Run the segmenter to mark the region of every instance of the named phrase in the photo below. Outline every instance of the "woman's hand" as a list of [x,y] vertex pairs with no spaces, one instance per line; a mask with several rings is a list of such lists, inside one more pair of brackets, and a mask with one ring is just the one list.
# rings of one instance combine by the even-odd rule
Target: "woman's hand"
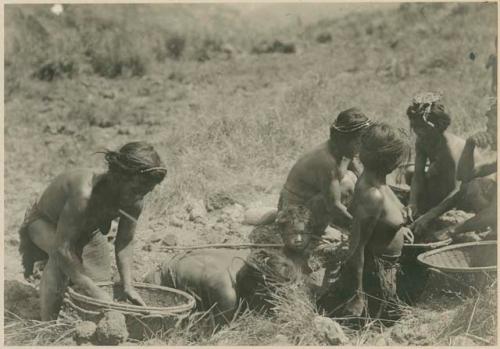
[[354,296],[344,305],[343,310],[343,315],[349,317],[361,317],[365,308],[365,300],[363,296],[359,293],[358,293]]
[[403,208],[403,217],[407,223],[413,223],[416,216],[417,210],[416,205],[412,204],[409,204],[409,205]]
[[136,305],[142,306],[146,306],[145,302],[142,299],[138,292],[131,286],[129,287],[124,288],[124,292],[128,300],[132,303]]
[[417,235],[422,235],[427,229],[431,221],[431,218],[424,214],[417,219],[415,221],[410,227],[411,230]]
[[400,229],[403,233],[405,243],[412,244],[414,243],[414,236],[411,230],[407,227],[401,227]]
[[481,148],[485,148],[489,146],[489,145],[493,143],[493,137],[491,133],[486,131],[481,131],[471,136],[467,139],[467,143]]

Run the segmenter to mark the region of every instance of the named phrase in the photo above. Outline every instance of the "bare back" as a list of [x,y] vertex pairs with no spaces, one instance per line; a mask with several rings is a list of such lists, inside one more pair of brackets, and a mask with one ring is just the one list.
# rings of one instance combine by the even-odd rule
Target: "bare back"
[[285,188],[297,195],[304,198],[305,201],[322,192],[325,183],[330,183],[334,173],[338,171],[338,166],[337,162],[329,150],[329,142],[325,142],[313,150],[302,156],[295,164],[290,171],[286,181]]
[[[451,133],[445,132],[443,141],[436,144],[429,145],[422,142],[417,141],[417,162],[419,155],[422,161],[429,160],[429,168],[425,174],[426,190],[420,196],[419,200],[424,201],[427,207],[424,211],[440,203],[450,192],[456,188],[457,184],[457,170],[459,160],[465,145],[465,140]],[[474,156],[479,158],[478,153]]]

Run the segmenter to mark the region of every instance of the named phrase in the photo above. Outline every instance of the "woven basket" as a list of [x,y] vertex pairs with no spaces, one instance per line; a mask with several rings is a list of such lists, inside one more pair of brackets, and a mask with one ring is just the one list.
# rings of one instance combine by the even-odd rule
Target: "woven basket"
[[[140,340],[146,337],[151,336],[160,331],[164,331],[175,326],[181,320],[189,315],[196,305],[195,299],[189,294],[180,290],[156,285],[140,283],[134,283],[134,287],[148,306],[144,307],[125,303],[101,301],[84,295],[76,291],[72,288],[68,288],[65,299],[66,304],[72,312],[76,313],[81,319],[96,322],[100,320],[104,311],[112,310],[120,312],[125,315],[129,337]],[[123,290],[119,285],[111,282],[102,282],[97,284],[98,286],[112,294],[114,299],[124,299]]]
[[447,272],[465,273],[478,272],[485,272],[496,271],[497,267],[497,245],[496,241],[483,241],[481,242],[476,242],[450,245],[420,254],[417,258],[419,262],[428,267]]

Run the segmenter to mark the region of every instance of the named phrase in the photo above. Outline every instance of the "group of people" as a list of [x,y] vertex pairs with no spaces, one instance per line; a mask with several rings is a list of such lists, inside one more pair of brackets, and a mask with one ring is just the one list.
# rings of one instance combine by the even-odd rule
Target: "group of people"
[[[450,234],[496,227],[496,179],[487,177],[496,173],[496,163],[482,163],[476,148],[490,147],[496,150],[496,101],[487,114],[487,129],[464,140],[446,131],[452,120],[439,99],[427,96],[416,100],[407,110],[411,128],[416,135],[414,169],[407,167],[412,151],[407,134],[385,123],[372,121],[357,108],[342,111],[331,126],[329,140],[300,158],[291,170],[280,195],[276,220],[284,245],[283,256],[262,251],[195,251],[170,258],[146,276],[144,281],[198,292],[202,308],[216,307],[221,320],[230,321],[241,299],[262,305],[259,288],[265,289],[266,277],[284,281],[294,280],[294,274],[298,269],[303,275],[311,273],[308,263],[309,256],[329,225],[335,225],[349,236],[349,254],[341,264],[339,280],[317,301],[330,315],[359,317],[366,313],[379,317],[394,317],[397,300],[397,264],[405,242],[410,243],[426,233],[429,222],[451,208],[465,206],[476,214],[468,220],[448,229]],[[25,278],[32,277],[36,261],[48,260],[43,272],[40,288],[41,320],[53,320],[59,315],[66,286],[70,282],[91,297],[104,300],[112,299],[95,284],[110,277],[111,263],[106,236],[114,219],[119,218],[115,247],[116,263],[125,295],[134,304],[145,305],[132,283],[133,243],[137,221],[143,208],[144,197],[166,177],[167,170],[153,147],[144,141],[125,144],[119,151],[105,151],[108,170],[103,173],[87,170],[73,170],[57,176],[27,212],[20,230],[20,250]],[[405,176],[411,186],[409,197],[402,198],[388,182],[388,176],[403,165],[407,170]]]
[[[454,208],[474,213],[472,217],[431,235],[435,237],[455,237],[462,233],[474,231],[487,233],[485,237],[496,240],[496,161],[484,162],[476,147],[496,149],[497,109],[496,100],[486,114],[487,120],[486,130],[476,133],[465,140],[447,131],[452,119],[437,95],[431,93],[416,97],[407,110],[411,130],[416,134],[414,163],[410,162],[412,150],[406,133],[385,123],[370,121],[359,109],[351,109],[341,112],[331,127],[329,141],[299,159],[290,172],[280,197],[279,210],[292,210],[297,207],[305,207],[310,210],[312,223],[307,224],[309,229],[285,232],[296,237],[285,239],[292,255],[306,255],[305,261],[327,225],[334,224],[349,235],[349,254],[341,264],[339,278],[318,301],[319,305],[335,317],[360,317],[364,315],[391,320],[399,317],[398,276],[398,260],[403,253],[403,244],[429,240],[430,224],[445,212]],[[388,176],[399,168],[404,170],[403,176],[410,186],[409,195],[404,195],[388,182]],[[301,269],[307,272],[307,265]]]

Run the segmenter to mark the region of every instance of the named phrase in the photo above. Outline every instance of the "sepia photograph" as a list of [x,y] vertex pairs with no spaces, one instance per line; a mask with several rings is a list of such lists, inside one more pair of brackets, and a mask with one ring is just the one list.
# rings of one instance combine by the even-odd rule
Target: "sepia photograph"
[[4,319],[3,338],[5,346],[497,346],[497,86],[498,2],[343,2],[61,3],[3,4],[4,22]]

